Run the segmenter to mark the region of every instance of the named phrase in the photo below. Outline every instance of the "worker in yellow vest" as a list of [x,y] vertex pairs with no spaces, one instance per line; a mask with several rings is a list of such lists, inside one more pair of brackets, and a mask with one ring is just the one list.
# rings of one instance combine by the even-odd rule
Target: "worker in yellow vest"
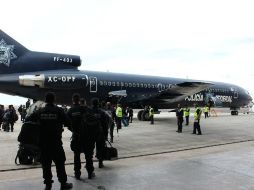
[[185,125],[189,125],[189,117],[190,113],[190,109],[186,104],[186,107],[184,109],[185,123]]
[[151,105],[149,111],[150,124],[154,124],[154,110]]
[[122,108],[120,104],[117,104],[116,113],[116,118],[117,128],[117,132],[118,134],[118,130],[122,128],[121,124],[122,122],[123,113],[122,112]]
[[204,110],[205,118],[209,117],[208,112],[209,112],[209,108],[208,105],[205,105]]
[[198,132],[197,136],[198,135],[202,135],[201,129],[200,126],[200,120],[202,112],[202,110],[198,107],[197,103],[195,106],[194,119],[193,133],[191,134],[196,134],[196,129]]

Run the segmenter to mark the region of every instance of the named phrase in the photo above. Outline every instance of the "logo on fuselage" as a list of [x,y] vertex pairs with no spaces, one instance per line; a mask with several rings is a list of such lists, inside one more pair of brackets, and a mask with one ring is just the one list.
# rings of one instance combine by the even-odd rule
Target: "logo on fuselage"
[[201,103],[204,99],[203,94],[199,93],[197,94],[196,94],[189,96],[185,98],[185,101],[191,101],[200,102],[201,100]]
[[14,45],[7,45],[5,41],[2,39],[0,42],[0,64],[3,64],[9,67],[10,66],[10,62],[13,58],[14,59],[18,57],[13,53],[14,48]]
[[231,103],[232,101],[232,96],[218,95],[216,95],[217,100],[218,99],[222,102],[226,102]]

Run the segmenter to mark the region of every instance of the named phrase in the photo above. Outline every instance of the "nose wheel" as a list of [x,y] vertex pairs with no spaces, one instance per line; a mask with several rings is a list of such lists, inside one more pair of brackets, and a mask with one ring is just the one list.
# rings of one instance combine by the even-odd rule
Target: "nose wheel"
[[232,111],[231,110],[231,115],[238,115],[238,111],[234,111],[236,110]]

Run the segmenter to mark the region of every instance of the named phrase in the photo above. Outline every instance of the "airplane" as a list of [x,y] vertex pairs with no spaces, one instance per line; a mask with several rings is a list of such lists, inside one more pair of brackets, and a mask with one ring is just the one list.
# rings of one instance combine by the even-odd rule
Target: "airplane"
[[[157,111],[160,109],[175,109],[178,104],[192,106],[195,104],[202,106],[206,105],[231,108],[231,115],[237,115],[240,108],[252,104],[252,98],[246,90],[236,85],[220,82],[163,77],[104,72],[86,71],[82,71],[77,68],[81,65],[81,60],[79,56],[53,53],[48,53],[31,51],[2,31],[0,29],[0,92],[11,95],[15,95],[37,100],[43,100],[46,92],[54,92],[56,95],[56,101],[58,104],[71,105],[71,98],[74,93],[78,93],[88,101],[95,97],[105,101],[117,101],[124,105],[129,106],[135,109],[142,109],[146,106],[151,106]],[[138,120],[146,120],[149,114],[143,110],[138,111]]]

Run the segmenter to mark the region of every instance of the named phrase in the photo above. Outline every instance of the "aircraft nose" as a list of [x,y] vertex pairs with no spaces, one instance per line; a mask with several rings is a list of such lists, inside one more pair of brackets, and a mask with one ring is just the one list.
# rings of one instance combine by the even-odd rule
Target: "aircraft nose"
[[253,98],[249,95],[249,96],[248,98],[251,103],[253,100]]

